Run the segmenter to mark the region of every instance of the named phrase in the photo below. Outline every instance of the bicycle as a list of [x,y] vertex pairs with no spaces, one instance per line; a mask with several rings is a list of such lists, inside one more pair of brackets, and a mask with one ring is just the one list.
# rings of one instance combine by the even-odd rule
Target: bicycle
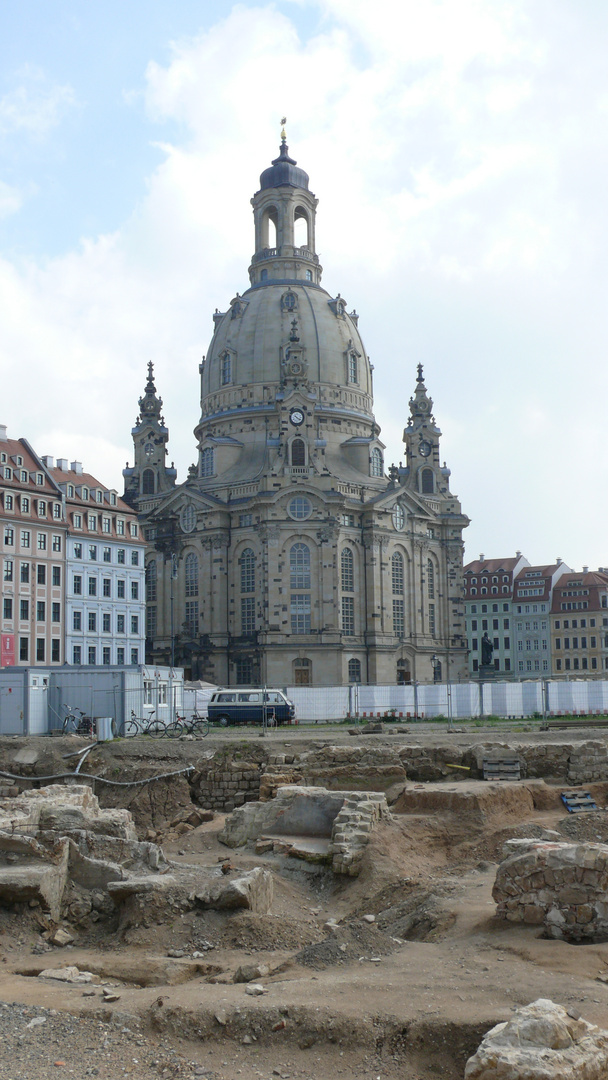
[[97,732],[96,718],[92,718],[84,713],[81,709],[63,703],[61,707],[67,710],[62,726],[62,734],[75,734],[86,737],[91,737],[96,736]]
[[174,722],[167,725],[166,733],[168,738],[176,738],[182,735],[191,734],[198,737],[205,737],[209,732],[209,723],[205,718],[201,717],[194,713],[189,720],[185,717],[178,716]]
[[124,723],[123,728],[123,733],[125,737],[133,737],[139,735],[148,735],[154,738],[159,738],[167,735],[167,725],[161,720],[152,715],[148,717],[137,717],[133,709],[131,715]]

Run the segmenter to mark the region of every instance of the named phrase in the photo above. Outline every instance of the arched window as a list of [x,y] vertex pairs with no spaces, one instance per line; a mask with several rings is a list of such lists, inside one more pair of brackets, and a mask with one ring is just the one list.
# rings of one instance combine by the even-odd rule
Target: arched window
[[156,560],[152,560],[147,564],[145,573],[146,589],[146,603],[152,603],[157,601],[157,567]]
[[343,548],[341,555],[341,584],[342,590],[352,592],[354,591],[354,560],[352,551],[347,548]]
[[201,477],[211,477],[214,473],[214,449],[211,447],[206,447],[201,454]]
[[290,549],[290,585],[291,589],[311,589],[310,550],[307,545],[301,543],[297,543]]
[[357,684],[361,683],[361,663],[359,659],[351,658],[348,664],[348,681],[352,684]]
[[191,553],[186,556],[185,563],[185,596],[198,596],[198,581],[199,571],[198,558],[196,554]]
[[297,438],[293,440],[291,447],[291,462],[292,466],[306,466],[306,450],[304,440]]
[[299,206],[295,208],[294,217],[294,246],[309,248],[310,246],[308,215],[303,207]]
[[434,493],[434,475],[432,469],[428,468],[423,468],[421,475],[421,492],[424,494],[430,494]]
[[404,589],[404,564],[402,555],[398,552],[393,554],[391,562],[392,578],[392,591],[394,595],[403,595]]
[[429,598],[432,599],[435,597],[435,572],[434,565],[431,559],[427,559],[427,593]]
[[255,556],[254,552],[251,548],[247,548],[243,552],[240,559],[241,583],[241,593],[251,593],[255,591]]
[[376,477],[383,477],[383,458],[382,453],[379,448],[373,448],[370,457],[370,475]]
[[358,383],[358,358],[356,353],[350,352],[348,358],[348,383]]
[[147,495],[155,493],[155,475],[153,469],[144,469],[142,476],[142,494]]
[[221,359],[221,383],[223,386],[231,383],[232,379],[232,371],[231,358],[229,354],[225,353]]
[[313,278],[312,271],[308,269],[305,272],[305,279],[308,281],[312,282]]

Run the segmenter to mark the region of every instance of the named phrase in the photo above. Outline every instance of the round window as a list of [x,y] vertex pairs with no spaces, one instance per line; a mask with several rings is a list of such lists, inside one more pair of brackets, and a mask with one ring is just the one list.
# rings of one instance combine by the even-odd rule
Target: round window
[[397,505],[394,508],[392,517],[394,528],[399,531],[403,529],[405,524],[406,516],[403,506]]
[[292,498],[288,505],[288,512],[291,517],[296,520],[304,520],[310,517],[312,510],[312,504],[307,498],[300,496]]
[[194,507],[190,504],[189,504],[183,508],[181,512],[181,525],[184,532],[190,532],[196,527],[196,513]]

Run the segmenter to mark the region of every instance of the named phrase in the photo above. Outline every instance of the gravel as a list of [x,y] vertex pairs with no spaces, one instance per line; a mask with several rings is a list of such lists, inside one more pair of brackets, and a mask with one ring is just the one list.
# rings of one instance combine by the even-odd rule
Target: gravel
[[214,1074],[197,1063],[188,1062],[165,1042],[155,1043],[136,1029],[136,1020],[130,1016],[131,1029],[117,1015],[110,1024],[94,1018],[78,1017],[48,1009],[16,1003],[0,1002],[0,1080],[60,1080],[61,1076],[84,1080],[89,1077],[97,1077],[101,1080],[119,1080],[123,1077],[140,1080],[178,1077],[182,1080],[214,1080]]

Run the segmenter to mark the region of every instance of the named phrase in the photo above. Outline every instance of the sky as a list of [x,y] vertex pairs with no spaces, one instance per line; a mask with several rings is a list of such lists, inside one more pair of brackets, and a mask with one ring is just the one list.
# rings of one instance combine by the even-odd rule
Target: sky
[[302,0],[230,4],[218,0],[4,0],[0,6],[0,419],[11,437],[27,437],[38,453],[78,460],[107,486],[122,490],[121,469],[134,458],[130,434],[151,359],[170,434],[169,450],[182,481],[197,453],[192,431],[199,418],[199,364],[210,343],[213,313],[246,289],[254,238],[250,199],[279,145],[281,117],[287,116],[288,144],[318,198],[317,247],[324,269],[323,286],[360,312],[359,328],[374,368],[375,408],[389,464],[403,459],[402,437],[418,363],[422,363],[455,493],[472,522],[465,532],[465,560],[523,553],[534,566],[561,558],[572,568],[608,566],[608,303],[608,83],[606,72],[608,5],[602,0]]

